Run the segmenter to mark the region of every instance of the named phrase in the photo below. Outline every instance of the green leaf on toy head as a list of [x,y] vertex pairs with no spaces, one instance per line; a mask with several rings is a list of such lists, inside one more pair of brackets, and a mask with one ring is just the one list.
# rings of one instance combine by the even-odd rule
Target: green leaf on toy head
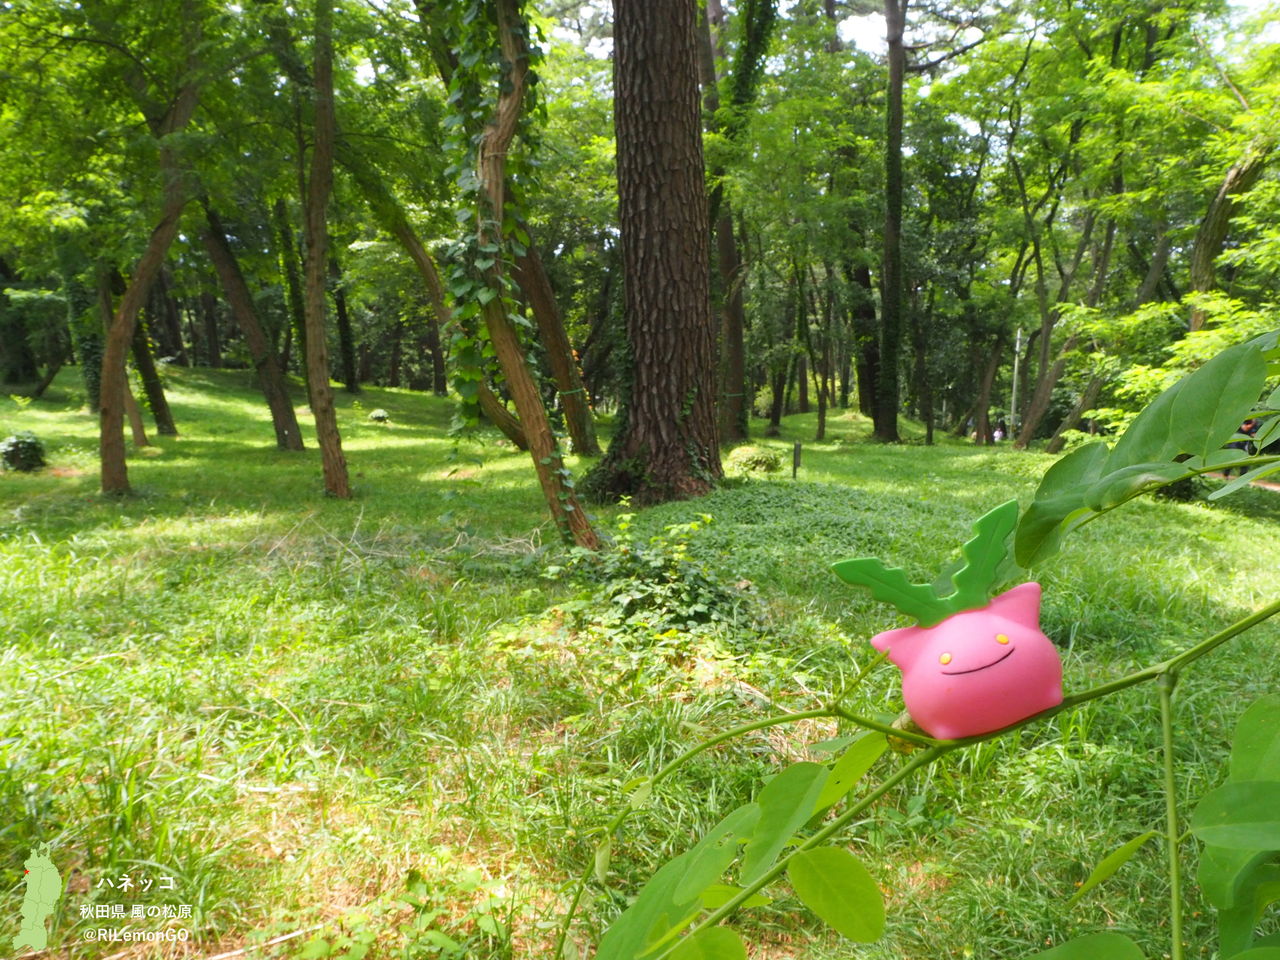
[[[903,613],[916,618],[921,627],[931,627],[957,612],[984,607],[989,603],[995,585],[1013,575],[1017,568],[1010,555],[1010,539],[1019,521],[1017,500],[1010,500],[985,514],[974,524],[975,536],[963,545],[961,559],[947,568],[935,584],[912,584],[900,568],[890,568],[874,557],[842,561],[833,565],[834,572],[847,582],[870,588],[875,599],[890,603]],[[950,590],[946,596],[939,596],[939,589],[946,589],[949,584]]]
[[1010,538],[1018,524],[1019,510],[1017,500],[1009,500],[980,517],[974,524],[975,536],[963,545],[961,554],[965,564],[950,577],[955,591],[943,599],[952,604],[957,612],[986,606],[991,599],[992,589],[999,581],[1003,569],[1008,567]]
[[939,598],[931,585],[910,583],[901,568],[888,568],[877,558],[859,558],[834,563],[832,569],[845,581],[855,585],[868,587],[875,599],[890,603],[901,612],[916,618],[920,625],[926,627],[935,625],[956,612],[952,606]]

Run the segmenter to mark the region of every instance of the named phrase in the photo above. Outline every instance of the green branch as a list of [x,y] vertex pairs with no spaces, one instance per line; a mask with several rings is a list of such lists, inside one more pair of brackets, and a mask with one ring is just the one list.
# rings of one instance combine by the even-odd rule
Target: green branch
[[1166,808],[1166,841],[1170,887],[1171,960],[1183,960],[1181,872],[1179,854],[1179,840],[1173,755],[1172,694],[1177,681],[1177,673],[1170,671],[1160,675],[1158,684],[1160,697],[1163,756],[1163,767]]

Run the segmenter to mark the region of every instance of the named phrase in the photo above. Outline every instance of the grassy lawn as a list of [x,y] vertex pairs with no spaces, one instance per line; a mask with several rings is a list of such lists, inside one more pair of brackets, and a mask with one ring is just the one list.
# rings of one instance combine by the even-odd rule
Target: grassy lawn
[[[831,561],[870,552],[928,580],[956,551],[978,514],[1013,496],[1027,502],[1050,457],[957,445],[873,446],[866,421],[848,411],[830,420],[828,441],[812,444],[814,416],[788,417],[782,438],[759,442],[789,461],[792,441],[805,441],[801,474],[735,480],[707,498],[637,512],[624,534],[675,560],[685,579],[655,587],[633,555],[595,565],[555,542],[527,458],[488,433],[455,443],[448,401],[394,389],[339,396],[339,422],[357,496],[348,503],[323,497],[318,454],[275,451],[269,417],[246,372],[170,369],[169,395],[182,436],[130,454],[134,498],[111,500],[97,494],[96,419],[79,409],[77,371],[66,369],[42,402],[0,401],[0,437],[28,428],[45,440],[51,467],[36,475],[0,474],[0,836],[0,917],[19,917],[22,863],[32,845],[47,840],[67,885],[49,955],[67,958],[205,956],[249,946],[251,956],[461,957],[546,956],[569,881],[591,865],[598,829],[627,798],[621,787],[713,733],[784,710],[813,708],[872,658],[866,637],[902,621],[828,572]],[[949,758],[880,803],[849,839],[888,896],[889,934],[871,947],[838,941],[784,895],[745,923],[757,959],[1019,957],[1071,935],[1116,928],[1158,958],[1168,947],[1163,851],[1153,842],[1111,882],[1068,911],[1064,901],[1109,849],[1163,821],[1156,691],[1147,684]],[[1062,649],[1069,692],[1128,671],[1212,633],[1274,598],[1280,494],[1253,489],[1218,506],[1141,500],[1083,529],[1037,576],[1045,588],[1043,627]],[[762,778],[842,732],[831,722],[763,730],[703,755],[662,787],[615,840],[608,887],[591,885],[576,938],[583,949],[660,862],[757,790]],[[1273,624],[1235,640],[1184,676],[1177,696],[1178,784],[1186,806],[1218,781],[1235,717],[1280,681]],[[118,903],[191,905],[191,920],[139,920],[140,929],[187,928],[193,943],[85,943],[85,930],[114,923],[81,919],[82,907]],[[852,697],[864,714],[898,713],[898,671],[882,667]],[[1189,955],[1214,956],[1212,918],[1190,883]],[[102,883],[125,875],[174,877],[174,889],[124,895]],[[615,532],[625,508],[598,510],[597,522]],[[391,413],[386,425],[366,419],[376,406]]]

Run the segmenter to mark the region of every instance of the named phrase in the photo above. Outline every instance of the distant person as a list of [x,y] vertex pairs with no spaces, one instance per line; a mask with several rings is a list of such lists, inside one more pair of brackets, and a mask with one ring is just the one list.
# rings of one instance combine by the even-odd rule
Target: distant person
[[[1257,451],[1252,439],[1228,442],[1225,448],[1240,450],[1247,455],[1253,455]],[[1240,427],[1238,432],[1250,438],[1255,437],[1260,425],[1260,420],[1256,418],[1249,418],[1244,421]],[[1230,467],[1224,468],[1223,475],[1229,477],[1234,469],[1238,474],[1243,475],[1247,468],[1242,466],[1234,468]]]
[[999,442],[1005,439],[1008,435],[1008,430],[1006,422],[1001,418],[997,423],[993,436],[995,442]]

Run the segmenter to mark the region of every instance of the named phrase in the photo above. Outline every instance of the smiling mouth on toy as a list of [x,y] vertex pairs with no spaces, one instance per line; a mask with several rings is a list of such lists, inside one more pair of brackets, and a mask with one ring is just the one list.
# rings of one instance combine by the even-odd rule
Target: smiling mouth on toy
[[983,666],[966,670],[956,671],[939,671],[945,675],[960,675],[969,674],[990,668],[1002,662],[1013,654],[1016,648],[1010,648],[1005,654],[996,660]]

